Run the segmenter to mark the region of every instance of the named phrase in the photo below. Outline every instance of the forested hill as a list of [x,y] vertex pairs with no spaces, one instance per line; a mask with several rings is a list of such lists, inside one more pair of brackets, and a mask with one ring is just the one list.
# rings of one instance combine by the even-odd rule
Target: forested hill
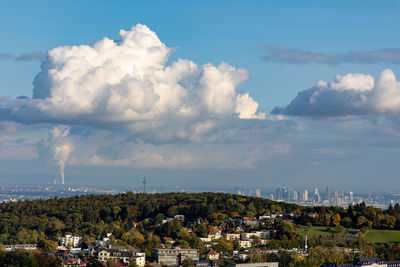
[[293,211],[300,207],[293,204],[278,202],[260,198],[221,193],[172,193],[150,194],[137,194],[130,192],[124,194],[112,195],[89,195],[67,198],[54,198],[46,200],[21,201],[13,203],[0,203],[0,243],[31,242],[37,241],[43,235],[54,240],[58,236],[67,232],[79,234],[86,234],[93,237],[104,234],[104,231],[115,231],[118,227],[123,233],[131,228],[133,222],[139,223],[143,221],[153,224],[165,218],[180,214],[185,215],[185,222],[193,221],[199,218],[215,225],[221,223],[226,219],[233,216],[245,216],[252,217],[265,214],[271,211]]
[[[221,193],[185,193],[137,194],[129,192],[124,194],[114,195],[89,195],[67,198],[54,198],[46,200],[21,201],[13,203],[0,203],[0,244],[31,243],[41,243],[45,247],[44,241],[54,242],[59,237],[68,234],[82,236],[84,248],[95,243],[96,237],[111,233],[117,244],[135,246],[149,254],[152,248],[159,246],[163,237],[173,237],[179,246],[202,248],[199,237],[205,237],[214,231],[216,227],[224,225],[231,230],[241,224],[230,219],[245,217],[252,218],[276,212],[294,212],[294,223],[298,224],[353,229],[400,229],[400,205],[390,206],[386,211],[368,206],[363,203],[352,205],[345,209],[337,207],[306,207],[280,202],[275,202],[267,199]],[[254,227],[275,227],[278,232],[282,232],[281,226],[289,223],[282,224],[280,219],[272,223],[258,225]],[[182,222],[175,220],[163,220],[176,215],[184,215],[186,219]],[[293,225],[288,228],[295,232]]]
[[[282,202],[275,202],[267,199],[222,193],[183,193],[137,194],[129,192],[124,194],[112,195],[89,195],[67,198],[54,198],[46,200],[21,201],[13,203],[1,203],[0,206],[1,217],[2,221],[7,220],[13,220],[13,215],[18,216],[20,223],[27,224],[32,220],[32,217],[37,216],[41,218],[56,218],[61,220],[66,223],[79,224],[83,222],[97,223],[101,221],[110,222],[117,220],[126,220],[138,222],[148,218],[154,218],[161,213],[165,217],[170,217],[179,214],[185,215],[186,220],[192,221],[198,218],[207,219],[210,223],[215,220],[228,218],[234,213],[238,216],[244,216],[253,217],[258,215],[262,215],[271,211],[280,211],[284,212],[293,211],[299,207],[299,206]],[[11,224],[17,223],[16,221]]]

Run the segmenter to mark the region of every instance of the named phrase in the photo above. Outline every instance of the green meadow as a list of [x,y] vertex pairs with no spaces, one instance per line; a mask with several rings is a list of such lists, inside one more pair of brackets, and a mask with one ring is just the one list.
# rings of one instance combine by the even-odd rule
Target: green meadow
[[342,228],[343,229],[339,229],[332,227],[330,228],[322,226],[297,226],[297,229],[301,235],[305,235],[307,232],[307,234],[309,237],[314,236],[325,236],[329,235],[329,236],[333,234],[334,235],[343,235],[348,232],[348,229]]
[[[400,243],[400,230],[370,230],[363,235],[365,240],[369,243],[383,243],[396,242]],[[333,228],[335,227],[330,228],[322,226],[298,226],[296,227],[300,234],[304,236],[307,232],[308,237],[316,236],[316,237],[320,236],[343,235],[349,232],[352,229],[340,228],[342,229]]]
[[365,240],[370,243],[383,243],[396,242],[400,242],[400,231],[396,230],[369,230],[364,236]]

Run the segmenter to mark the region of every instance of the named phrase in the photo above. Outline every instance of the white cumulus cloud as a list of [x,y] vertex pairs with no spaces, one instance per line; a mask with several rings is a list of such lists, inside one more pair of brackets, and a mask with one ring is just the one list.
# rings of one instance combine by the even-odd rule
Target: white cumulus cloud
[[190,60],[180,59],[171,63],[167,62],[171,51],[147,26],[138,24],[129,30],[120,30],[120,41],[105,38],[87,45],[57,47],[48,51],[46,59],[42,64],[40,73],[34,78],[33,99],[3,99],[0,111],[0,116],[12,120],[28,123],[38,122],[87,125],[104,129],[125,129],[144,138],[161,136],[160,132],[165,133],[161,139],[166,139],[166,135],[173,139],[191,139],[194,124],[230,118],[249,119],[264,119],[266,114],[258,111],[258,104],[246,93],[239,93],[238,86],[250,77],[246,70],[236,68],[225,63],[215,66],[210,63],[200,66]]
[[252,129],[256,121],[264,120],[265,114],[259,111],[259,104],[239,86],[250,78],[246,69],[240,69],[223,62],[218,65],[210,64],[199,65],[185,58],[170,62],[169,57],[172,52],[147,26],[138,24],[130,29],[120,31],[120,37],[117,41],[106,37],[97,41],[82,45],[57,47],[48,51],[41,65],[41,70],[34,79],[33,98],[21,97],[15,99],[5,96],[0,98],[0,121],[9,121],[22,124],[32,124],[39,123],[53,127],[50,131],[49,138],[38,143],[41,157],[50,159],[59,166],[62,180],[64,176],[64,169],[67,165],[90,165],[183,168],[209,167],[220,168],[249,168],[259,160],[258,155],[275,153],[269,144],[254,143],[248,136],[239,137],[243,132],[240,128],[247,124]]
[[396,116],[400,115],[400,83],[396,78],[392,70],[386,68],[375,80],[374,76],[357,73],[350,73],[343,76],[337,75],[332,82],[319,81],[316,87],[299,92],[289,105],[283,108],[275,108],[271,113],[278,114],[300,116],[324,116],[373,115],[385,115]]

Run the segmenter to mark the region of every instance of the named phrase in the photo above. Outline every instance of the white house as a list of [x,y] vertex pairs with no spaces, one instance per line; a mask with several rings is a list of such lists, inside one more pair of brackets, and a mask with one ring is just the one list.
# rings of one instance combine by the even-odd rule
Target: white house
[[252,245],[251,240],[239,240],[239,247],[244,248],[250,248]]
[[75,248],[80,246],[82,239],[83,238],[79,236],[65,235],[65,237],[60,237],[58,238],[58,242],[60,246],[67,247],[69,246]]
[[120,246],[114,246],[108,245],[110,246],[97,248],[96,250],[96,254],[98,258],[99,261],[104,262],[111,258],[112,259],[118,259],[129,265],[130,261],[135,261],[136,265],[140,266],[138,267],[143,267],[145,264],[145,253],[138,252],[136,249],[132,248],[127,248]]
[[174,219],[182,222],[185,220],[185,216],[183,215],[176,215],[175,214]]
[[210,249],[207,253],[206,257],[208,258],[206,259],[213,260],[214,260],[214,261],[219,259],[219,253],[218,253],[212,249]]

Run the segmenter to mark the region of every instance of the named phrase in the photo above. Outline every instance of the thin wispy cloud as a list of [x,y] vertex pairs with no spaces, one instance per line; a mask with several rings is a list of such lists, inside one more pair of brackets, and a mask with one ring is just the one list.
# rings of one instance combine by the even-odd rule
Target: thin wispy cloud
[[398,48],[356,51],[350,51],[342,53],[329,53],[309,51],[298,48],[288,48],[277,45],[269,45],[262,48],[267,54],[261,57],[262,60],[267,61],[291,63],[297,64],[314,63],[327,64],[350,63],[380,63],[384,62],[389,63],[400,63],[400,49]]
[[29,52],[16,55],[12,53],[4,52],[5,53],[0,53],[0,60],[6,60],[25,61],[41,61],[45,59],[46,55],[46,54],[42,52],[37,51],[35,52]]
[[10,53],[0,53],[0,60],[6,60],[13,59],[14,55]]

